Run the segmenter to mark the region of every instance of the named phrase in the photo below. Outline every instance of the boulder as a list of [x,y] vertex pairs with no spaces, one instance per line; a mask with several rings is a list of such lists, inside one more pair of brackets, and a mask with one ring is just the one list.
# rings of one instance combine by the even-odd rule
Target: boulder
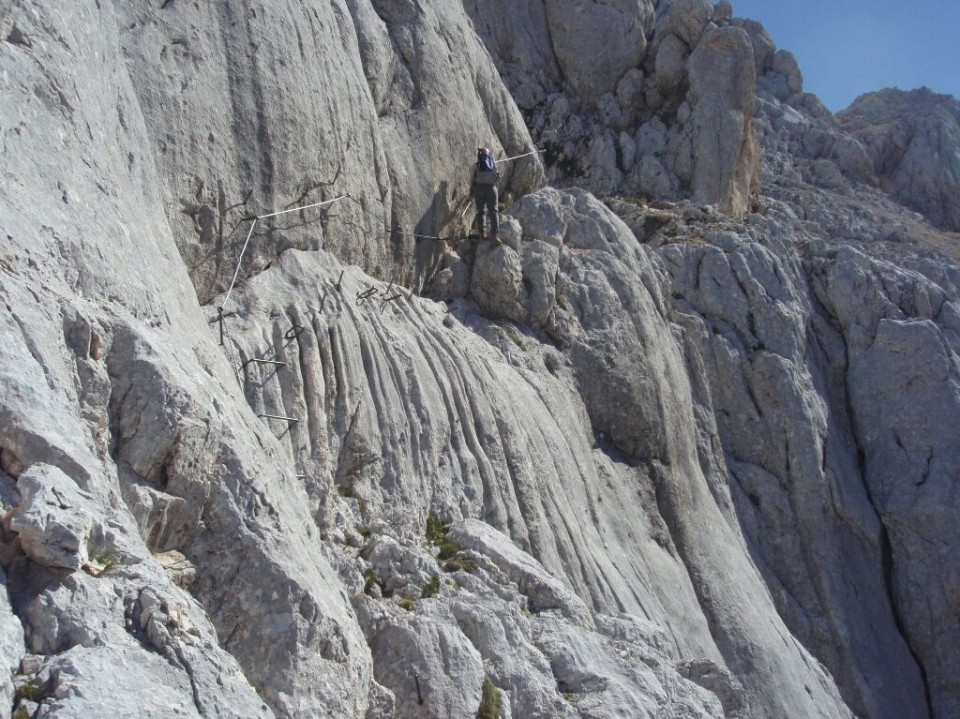
[[475,719],[480,704],[484,670],[481,656],[456,625],[412,614],[381,622],[370,640],[378,682],[394,694],[396,715],[429,719]]
[[21,495],[21,505],[14,512],[8,522],[10,529],[18,534],[22,549],[32,560],[47,567],[77,570],[88,563],[92,534],[103,531],[98,519],[93,496],[79,488],[74,481],[58,468],[36,463],[19,476],[18,485]]
[[669,34],[661,41],[656,55],[654,79],[660,92],[666,96],[670,96],[679,89],[686,76],[686,61],[690,54],[690,48],[685,42],[675,35]]
[[676,36],[689,48],[695,48],[700,41],[702,35],[708,24],[712,20],[715,10],[713,2],[709,0],[672,0],[666,7],[666,15],[658,24],[658,31]]

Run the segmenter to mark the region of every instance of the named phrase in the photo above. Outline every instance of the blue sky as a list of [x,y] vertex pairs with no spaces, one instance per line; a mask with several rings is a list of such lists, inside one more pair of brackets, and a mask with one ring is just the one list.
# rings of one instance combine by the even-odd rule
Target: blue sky
[[732,0],[735,16],[757,20],[762,23],[778,48],[791,51],[796,57],[804,77],[804,89],[817,95],[834,112],[844,109],[860,94],[891,86],[906,90],[925,86],[938,93],[950,94],[960,100],[960,0]]

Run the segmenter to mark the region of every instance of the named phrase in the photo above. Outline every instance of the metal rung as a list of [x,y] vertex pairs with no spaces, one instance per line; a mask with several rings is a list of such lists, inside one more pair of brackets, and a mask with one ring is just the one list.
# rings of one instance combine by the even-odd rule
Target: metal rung
[[241,365],[241,369],[244,369],[247,365],[251,363],[266,364],[277,366],[286,366],[287,363],[274,360],[256,359],[249,359]]
[[371,286],[365,290],[357,293],[356,298],[356,302],[359,307],[365,301],[371,298],[376,294],[378,290],[376,286]]
[[284,338],[291,341],[299,338],[299,337],[306,329],[302,326],[294,323],[290,330],[284,333]]
[[259,414],[258,417],[263,418],[270,418],[284,420],[293,423],[298,423],[300,420],[297,418],[288,417],[284,416],[269,414]]

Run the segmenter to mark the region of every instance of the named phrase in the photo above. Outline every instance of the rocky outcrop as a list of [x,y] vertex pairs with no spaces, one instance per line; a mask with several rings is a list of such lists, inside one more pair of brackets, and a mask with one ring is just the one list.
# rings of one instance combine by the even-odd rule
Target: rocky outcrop
[[0,593],[0,659],[2,663],[0,671],[0,698],[6,707],[14,704],[15,688],[12,679],[21,667],[21,659],[26,653],[24,642],[22,624],[12,608],[7,587],[7,581],[4,573],[2,584],[2,593]]
[[[586,11],[577,4],[564,11],[573,18],[561,18],[557,9],[567,3],[545,3],[546,12],[525,11],[523,28],[534,38],[522,53],[516,50],[515,13],[495,3],[466,3],[468,9],[515,98],[531,118],[532,134],[544,147],[549,180],[559,185],[574,184],[602,195],[622,193],[660,198],[692,197],[699,202],[718,205],[735,215],[747,212],[756,194],[759,160],[752,118],[756,76],[751,43],[734,22],[729,7],[704,0],[680,0],[657,5],[656,13],[644,3],[603,4]],[[617,37],[610,41],[598,35],[596,24],[626,9],[637,13],[618,27]],[[600,58],[581,49],[584,42],[610,49]],[[556,72],[546,72],[539,61],[552,52]],[[621,51],[623,39],[635,36],[627,53]],[[772,72],[786,72],[783,61]]]
[[960,208],[955,200],[960,189],[960,103],[954,98],[923,89],[906,92],[890,89],[861,96],[848,108],[837,115],[840,126],[858,140],[867,150],[883,189],[899,202],[919,212],[940,228],[960,233]]
[[[645,59],[647,34],[653,19],[654,9],[651,0],[618,0],[602,4],[571,4],[558,0],[546,0],[544,4],[552,48],[565,84],[569,86],[575,95],[591,103],[598,101],[603,95],[615,91],[624,74]],[[594,50],[599,47],[606,48],[599,59]]]
[[944,508],[952,506],[951,481],[943,471],[957,461],[957,450],[948,427],[960,411],[958,312],[955,300],[947,300],[944,285],[930,277],[911,273],[885,263],[868,262],[854,250],[839,251],[828,268],[823,266],[822,292],[847,339],[848,383],[852,417],[862,455],[866,488],[883,522],[883,549],[891,595],[904,632],[925,671],[935,716],[949,716],[960,709],[955,671],[960,659],[953,642],[947,639],[960,628],[956,611],[957,588],[952,570],[945,569],[942,581],[921,590],[932,562],[946,568],[951,565],[942,548],[955,546],[960,536]]
[[755,78],[753,74],[752,48],[745,33],[735,28],[709,30],[690,57],[690,88],[694,98],[692,122],[694,127],[692,151],[694,159],[693,200],[705,204],[719,204],[721,211],[740,216],[749,210],[758,189],[759,151],[752,125]]

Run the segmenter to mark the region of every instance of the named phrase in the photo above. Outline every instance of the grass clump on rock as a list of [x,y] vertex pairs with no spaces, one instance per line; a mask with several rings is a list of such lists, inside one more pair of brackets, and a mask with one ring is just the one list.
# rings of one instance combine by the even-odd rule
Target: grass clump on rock
[[439,548],[438,560],[447,560],[453,557],[460,549],[459,545],[452,541],[447,539],[447,531],[440,519],[432,512],[428,515],[426,529],[426,538],[429,543]]
[[477,563],[471,559],[461,556],[457,556],[447,560],[443,566],[444,571],[452,573],[458,571],[464,571],[470,573],[477,569]]
[[375,586],[381,586],[375,569],[373,567],[369,567],[363,572],[363,576],[365,579],[364,590],[363,588],[364,594],[371,595],[372,591]]
[[480,705],[475,719],[499,719],[501,712],[502,696],[501,692],[493,683],[488,676],[485,676],[482,687],[482,693]]
[[422,592],[422,598],[427,599],[436,596],[440,590],[440,575],[434,575],[428,584],[424,588]]

